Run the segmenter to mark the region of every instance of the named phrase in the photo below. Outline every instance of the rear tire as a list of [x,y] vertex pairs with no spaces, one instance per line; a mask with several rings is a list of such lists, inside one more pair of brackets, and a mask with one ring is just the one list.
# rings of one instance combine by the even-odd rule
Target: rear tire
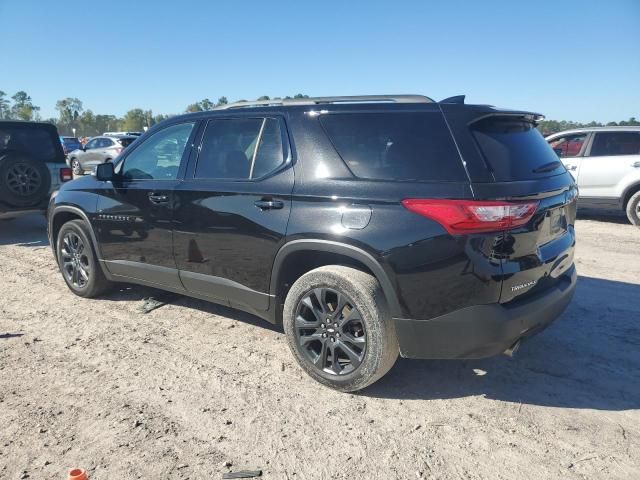
[[100,265],[85,222],[81,220],[72,220],[65,223],[61,228],[58,234],[56,244],[56,253],[60,270],[65,281],[70,290],[76,295],[87,298],[93,298],[110,289],[114,284],[106,279]]
[[344,392],[357,391],[370,385],[387,373],[395,363],[399,352],[396,334],[382,289],[374,277],[357,269],[337,265],[320,267],[307,273],[295,282],[289,291],[284,305],[283,324],[289,347],[301,367],[315,380],[334,389]]
[[640,191],[638,191],[629,198],[626,205],[626,214],[629,220],[632,224],[636,226],[640,226]]

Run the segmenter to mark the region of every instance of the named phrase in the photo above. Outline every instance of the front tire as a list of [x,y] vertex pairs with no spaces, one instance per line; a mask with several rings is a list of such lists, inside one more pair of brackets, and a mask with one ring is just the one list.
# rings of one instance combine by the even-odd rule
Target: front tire
[[629,220],[632,224],[636,226],[640,226],[640,190],[630,197],[627,203],[626,208],[626,214]]
[[398,344],[395,331],[382,290],[377,280],[369,274],[353,268],[333,265],[321,267],[306,273],[293,284],[286,298],[283,315],[283,324],[289,346],[300,366],[315,380],[334,389],[345,392],[357,391],[371,385],[390,370],[398,356]]
[[63,225],[58,234],[56,245],[56,251],[59,267],[66,284],[73,293],[81,297],[92,298],[97,296],[109,289],[113,285],[105,277],[100,265],[88,232],[86,224],[81,220],[71,220]]

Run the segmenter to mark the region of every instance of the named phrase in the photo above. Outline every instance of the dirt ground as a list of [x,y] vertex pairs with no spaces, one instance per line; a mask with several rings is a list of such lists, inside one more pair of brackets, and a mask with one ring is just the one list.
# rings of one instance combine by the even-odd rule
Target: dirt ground
[[183,297],[147,314],[141,313],[142,299],[158,292],[140,287],[126,287],[98,300],[83,300],[70,294],[55,266],[41,216],[0,223],[0,479],[64,479],[69,467],[86,467],[91,479],[216,479],[228,471],[261,469],[265,479],[312,479],[335,478],[366,479],[640,479],[640,230],[626,223],[625,218],[584,216],[577,223],[579,284],[573,303],[553,327],[524,344],[514,359],[502,357],[479,361],[413,361],[400,359],[388,375],[372,387],[356,395],[336,393],[313,382],[294,363],[281,332],[247,314]]

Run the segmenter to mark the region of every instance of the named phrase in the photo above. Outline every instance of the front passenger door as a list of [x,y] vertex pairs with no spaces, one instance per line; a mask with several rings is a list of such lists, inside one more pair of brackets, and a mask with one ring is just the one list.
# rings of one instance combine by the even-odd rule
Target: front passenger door
[[578,182],[579,172],[588,136],[588,132],[561,136],[549,141],[550,145],[564,164],[566,168],[571,174],[576,182]]
[[136,146],[116,165],[116,178],[111,182],[107,182],[100,194],[97,209],[96,226],[105,265],[112,274],[147,284],[183,291],[173,256],[172,221],[173,191],[190,154],[195,126],[194,121],[170,125],[157,131]]

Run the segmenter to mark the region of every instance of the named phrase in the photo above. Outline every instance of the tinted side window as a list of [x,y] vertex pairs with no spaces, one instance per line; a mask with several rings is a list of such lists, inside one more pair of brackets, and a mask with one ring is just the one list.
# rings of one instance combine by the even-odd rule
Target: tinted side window
[[640,154],[640,133],[632,132],[604,132],[600,133],[596,133],[591,150],[590,156],[605,156],[628,155],[633,155]]
[[583,134],[568,135],[550,140],[549,143],[552,148],[557,155],[562,158],[567,157],[574,157],[579,154],[587,137],[587,133]]
[[282,140],[282,134],[278,120],[271,118],[266,118],[262,132],[252,168],[251,178],[260,178],[272,172],[280,166],[285,161]]
[[26,153],[35,159],[44,162],[57,162],[56,138],[51,135],[50,132],[43,128],[34,128],[14,126],[0,126],[0,151],[7,149]]
[[225,179],[248,179],[259,178],[273,171],[284,162],[282,135],[279,123],[276,119],[268,118],[235,118],[233,119],[215,119],[208,122],[203,138],[195,172],[195,178]]
[[354,174],[361,178],[408,181],[466,181],[465,171],[448,129],[441,114],[428,112],[412,113],[393,113],[334,114],[320,115],[320,122],[339,154]]
[[155,179],[168,180],[177,178],[179,167],[187,143],[195,123],[184,123],[167,127],[157,132],[143,142],[125,158],[121,173],[126,179]]

